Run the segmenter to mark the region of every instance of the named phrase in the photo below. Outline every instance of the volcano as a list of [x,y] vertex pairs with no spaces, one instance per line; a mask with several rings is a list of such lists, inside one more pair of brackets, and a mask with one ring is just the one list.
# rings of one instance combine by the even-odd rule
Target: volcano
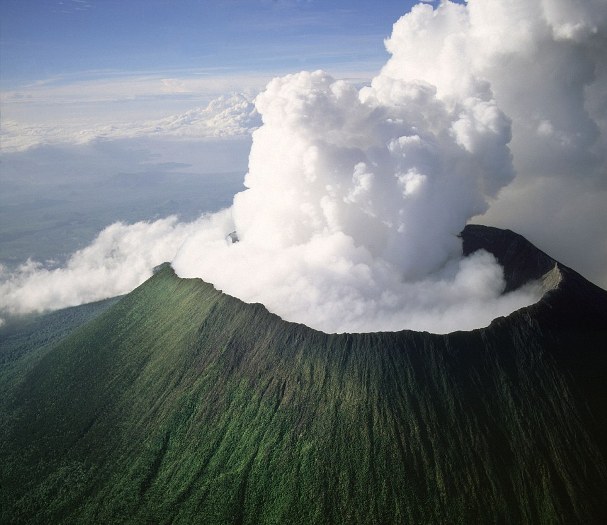
[[[483,248],[494,255],[504,268],[508,292],[532,280],[541,280],[545,292],[539,302],[493,321],[487,328],[441,335],[410,331],[356,334],[327,334],[283,320],[259,304],[246,304],[197,279],[179,279],[168,264],[159,268],[151,279],[120,300],[45,316],[19,335],[27,350],[3,356],[0,378],[0,522],[5,523],[229,523],[237,524],[356,523],[607,523],[607,294],[512,231],[469,225],[461,234],[465,255]],[[57,315],[76,319],[69,334],[57,334]]]

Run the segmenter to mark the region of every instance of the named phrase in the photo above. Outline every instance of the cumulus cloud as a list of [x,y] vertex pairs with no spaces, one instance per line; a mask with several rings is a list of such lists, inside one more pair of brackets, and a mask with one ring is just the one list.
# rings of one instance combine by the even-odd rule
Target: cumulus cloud
[[359,91],[319,71],[276,78],[256,101],[264,124],[254,135],[245,184],[249,189],[235,197],[233,211],[236,229],[244,242],[279,251],[288,246],[304,244],[319,235],[343,233],[372,255],[399,267],[404,279],[413,279],[438,269],[451,257],[459,254],[458,234],[470,216],[486,209],[488,198],[513,177],[507,144],[510,137],[509,122],[490,99],[477,99],[449,108],[438,98],[433,87],[418,82],[406,83],[398,81]]
[[222,96],[213,100],[204,108],[197,108],[178,115],[143,124],[135,133],[148,135],[157,134],[177,136],[200,137],[234,137],[248,135],[262,123],[256,110],[251,96],[244,94],[234,94],[230,96]]
[[[605,4],[591,3],[579,11],[564,1],[471,1],[464,5],[444,1],[437,8],[421,3],[396,23],[386,46],[392,56],[372,83],[359,91],[320,72],[293,75],[274,80],[256,101],[264,125],[254,133],[245,192],[236,196],[232,210],[233,225],[242,240],[238,245],[205,250],[205,236],[186,242],[173,263],[180,275],[205,277],[229,293],[264,303],[279,314],[328,331],[392,330],[406,327],[440,332],[486,324],[483,314],[497,315],[496,303],[509,300],[516,308],[533,301],[537,296],[521,293],[517,299],[500,297],[499,274],[491,258],[481,254],[467,260],[459,259],[459,244],[455,235],[471,217],[485,213],[502,188],[512,181],[516,169],[533,173],[533,177],[570,178],[572,170],[582,170],[582,176],[599,184],[605,170],[601,111],[589,111],[602,90],[592,84],[596,79],[605,18]],[[479,286],[472,289],[457,285],[462,280]],[[455,314],[466,311],[470,324]]]
[[[604,225],[607,220],[607,81],[607,4],[603,2],[546,1],[539,3],[520,2],[496,16],[494,2],[468,4],[473,25],[469,44],[476,53],[469,53],[476,70],[491,82],[491,88],[499,105],[512,120],[513,139],[510,145],[517,177],[485,215],[474,221],[515,229],[560,260],[602,286],[607,287],[607,237]],[[492,33],[495,42],[481,46],[481,41],[489,40]],[[494,26],[499,28],[504,38],[495,37]]]
[[[255,102],[264,124],[254,134],[245,191],[235,196],[233,208],[187,240],[172,263],[182,277],[202,277],[226,292],[249,302],[259,301],[284,318],[330,332],[359,332],[410,328],[440,332],[485,326],[491,319],[536,300],[535,289],[501,297],[504,286],[502,271],[490,255],[483,253],[461,261],[461,245],[457,236],[469,217],[486,209],[489,198],[514,177],[509,150],[510,122],[499,109],[484,86],[470,88],[465,96],[445,102],[430,83],[380,76],[361,91],[318,70],[274,79]],[[229,246],[223,237],[234,228],[240,241]]]
[[[534,285],[504,296],[503,272],[492,256],[483,252],[462,259],[458,234],[471,217],[481,215],[490,223],[492,209],[509,208],[502,219],[517,214],[516,202],[503,198],[524,195],[526,217],[537,203],[536,216],[549,209],[536,199],[542,187],[549,187],[568,206],[559,188],[586,187],[588,192],[604,192],[607,161],[606,36],[607,6],[600,0],[580,4],[571,0],[470,0],[465,4],[443,2],[436,7],[424,2],[397,21],[386,46],[392,56],[371,83],[360,90],[321,71],[304,72],[272,80],[254,103],[263,123],[254,133],[244,191],[235,196],[232,208],[183,227],[178,243],[172,244],[173,233],[167,232],[167,252],[179,276],[203,278],[226,292],[249,302],[260,302],[284,318],[329,332],[413,329],[441,332],[485,326],[493,318],[536,301],[541,291]],[[40,272],[22,269],[23,281],[10,277],[15,294]],[[561,219],[552,214],[541,218],[551,227]],[[229,244],[225,235],[236,230],[240,242]],[[588,206],[604,207],[604,200],[588,199]],[[516,182],[499,196],[517,174]]]
[[465,5],[446,3],[433,10],[430,6],[418,6],[396,23],[386,46],[394,53],[380,76],[399,76],[409,80],[424,79],[433,85],[444,100],[457,99],[474,84],[485,84],[498,106],[512,121],[512,137],[510,148],[517,177],[483,216],[474,221],[515,229],[564,262],[578,269],[603,286],[607,286],[606,258],[607,235],[596,231],[606,220],[607,178],[607,3],[600,1],[547,0],[527,1],[471,0]]
[[155,120],[104,125],[85,128],[78,124],[71,126],[65,123],[58,125],[25,125],[13,120],[4,120],[0,132],[1,151],[7,153],[26,150],[32,147],[44,144],[84,144],[98,140],[112,140],[136,138],[173,138],[206,139],[238,138],[247,136],[262,123],[254,105],[252,95],[238,93],[213,99],[207,106],[195,108],[186,112]]

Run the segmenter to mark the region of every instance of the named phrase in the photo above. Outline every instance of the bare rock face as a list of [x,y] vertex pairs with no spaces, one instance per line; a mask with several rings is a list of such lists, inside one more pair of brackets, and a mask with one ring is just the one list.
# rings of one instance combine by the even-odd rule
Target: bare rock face
[[462,233],[465,254],[482,248],[494,254],[505,269],[508,291],[539,278],[547,291],[538,303],[493,321],[488,328],[440,335],[412,331],[330,335],[282,320],[259,305],[250,305],[223,294],[202,281],[179,279],[166,264],[148,281],[53,348],[34,351],[4,370],[0,380],[0,522],[17,522],[346,523],[606,523],[607,463],[607,294],[510,231],[469,225]]

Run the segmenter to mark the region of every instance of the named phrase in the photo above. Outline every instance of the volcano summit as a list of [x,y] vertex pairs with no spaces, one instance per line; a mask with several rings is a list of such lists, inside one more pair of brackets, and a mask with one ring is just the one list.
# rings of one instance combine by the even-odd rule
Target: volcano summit
[[461,234],[465,253],[486,249],[504,266],[508,290],[532,279],[541,279],[546,290],[539,302],[494,321],[485,329],[439,335],[411,331],[330,335],[282,320],[258,304],[246,304],[197,279],[179,279],[166,264],[150,280],[58,343],[22,351],[27,342],[44,341],[46,334],[3,330],[3,348],[22,348],[4,361],[1,378],[0,475],[2,523],[254,523],[603,523],[606,517],[607,389],[607,294],[512,232],[471,225]]

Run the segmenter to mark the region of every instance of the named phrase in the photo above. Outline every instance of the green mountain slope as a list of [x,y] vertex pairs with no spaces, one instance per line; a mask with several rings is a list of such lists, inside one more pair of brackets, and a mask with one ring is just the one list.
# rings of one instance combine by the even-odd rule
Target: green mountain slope
[[115,297],[75,307],[71,307],[48,313],[40,314],[32,314],[21,317],[11,317],[0,328],[0,374],[3,369],[27,354],[52,346],[78,328],[93,319],[118,301],[120,297]]
[[485,247],[505,265],[509,284],[545,275],[548,292],[539,303],[494,321],[489,328],[440,336],[417,332],[328,335],[282,320],[259,305],[247,305],[198,280],[179,280],[167,265],[137,289],[22,370],[4,379],[0,415],[0,522],[5,523],[434,523],[606,523],[607,458],[607,384],[605,377],[607,330],[607,293],[555,262],[513,232],[470,226],[462,233],[466,252]]

